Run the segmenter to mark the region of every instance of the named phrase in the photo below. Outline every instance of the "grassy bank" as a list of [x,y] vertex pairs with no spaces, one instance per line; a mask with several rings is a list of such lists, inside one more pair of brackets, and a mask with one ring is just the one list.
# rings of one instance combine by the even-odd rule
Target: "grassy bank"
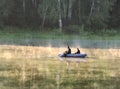
[[32,39],[68,39],[72,38],[75,39],[73,38],[78,39],[90,39],[95,40],[93,39],[97,40],[101,39],[106,40],[106,39],[108,40],[112,40],[116,39],[119,40],[120,38],[120,32],[116,30],[103,30],[99,32],[94,33],[94,32],[85,31],[82,29],[78,30],[80,31],[75,31],[74,33],[74,30],[66,32],[64,30],[66,29],[63,29],[63,32],[59,32],[59,29],[53,29],[45,28],[47,29],[37,28],[24,28],[6,27],[4,28],[0,28],[0,39],[4,39],[7,40],[11,39],[15,40],[19,39],[23,39],[27,38]]

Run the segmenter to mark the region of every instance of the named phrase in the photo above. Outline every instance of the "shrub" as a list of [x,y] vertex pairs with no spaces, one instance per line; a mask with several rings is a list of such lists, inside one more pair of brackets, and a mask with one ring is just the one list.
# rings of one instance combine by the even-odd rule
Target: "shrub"
[[67,34],[79,34],[80,30],[80,27],[76,25],[71,25],[63,28],[63,32]]

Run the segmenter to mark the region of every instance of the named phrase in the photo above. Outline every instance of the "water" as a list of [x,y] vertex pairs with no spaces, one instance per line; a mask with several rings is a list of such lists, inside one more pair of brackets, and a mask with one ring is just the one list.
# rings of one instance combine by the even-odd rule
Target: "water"
[[[1,45],[0,48],[0,89],[120,89],[120,65],[119,67],[120,61],[120,50],[119,41],[115,40],[115,41],[110,40],[108,41],[102,40],[98,41],[82,40],[74,40],[70,41],[58,40],[48,40],[50,41],[44,40],[46,41],[38,41],[38,45],[36,46],[32,46],[31,41],[27,41],[28,46],[21,46],[27,43],[24,43],[21,45],[18,45],[23,42],[21,41],[15,45],[12,44],[12,40],[10,45],[10,42],[9,45]],[[76,47],[80,47],[81,53],[85,52],[85,53],[89,54],[87,58],[62,58],[58,57],[58,55],[66,50],[66,44],[70,44],[73,53],[74,52],[76,51]]]
[[10,39],[8,40],[0,39],[0,44],[16,45],[24,45],[39,46],[47,46],[51,45],[53,47],[64,47],[68,45],[72,46],[73,47],[79,46],[83,48],[105,48],[103,49],[110,48],[115,48],[120,49],[120,40],[86,40],[72,39],[68,40],[60,39],[35,39],[31,38],[31,39],[26,38],[24,39],[16,39],[18,40]]

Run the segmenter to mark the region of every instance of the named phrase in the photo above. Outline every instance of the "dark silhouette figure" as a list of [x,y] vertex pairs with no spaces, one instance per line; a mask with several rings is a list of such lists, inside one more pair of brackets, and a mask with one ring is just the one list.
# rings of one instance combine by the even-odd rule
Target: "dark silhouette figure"
[[77,52],[74,54],[80,54],[80,52],[79,48],[77,48]]
[[71,50],[69,46],[68,45],[68,50],[64,52],[64,55],[66,58],[67,54],[71,54]]
[[69,46],[68,45],[68,49],[67,54],[71,54],[71,50]]
[[71,50],[69,46],[68,45],[68,49],[67,52],[66,50],[64,54],[71,54]]

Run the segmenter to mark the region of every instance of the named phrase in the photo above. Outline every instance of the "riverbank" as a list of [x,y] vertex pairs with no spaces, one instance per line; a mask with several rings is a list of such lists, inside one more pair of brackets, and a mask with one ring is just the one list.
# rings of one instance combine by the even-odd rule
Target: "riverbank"
[[77,31],[74,33],[75,32],[67,33],[63,30],[63,32],[59,32],[59,29],[50,29],[46,28],[48,29],[36,28],[26,28],[10,27],[3,27],[5,28],[0,28],[0,40],[9,40],[13,39],[11,40],[26,39],[34,39],[32,40],[37,39],[63,39],[67,40],[72,39],[84,39],[99,40],[120,40],[120,31],[116,30],[104,30],[104,29],[99,32],[95,32],[95,33],[93,32],[81,30],[81,28],[77,33]]
[[[101,36],[99,35],[103,33],[95,34],[82,31],[81,33],[77,34],[67,34],[63,32],[59,32],[58,29],[50,31],[50,29],[44,30],[44,31],[40,29],[23,28],[7,27],[5,28],[1,28],[0,31],[0,45],[9,45],[26,46],[35,46],[50,47],[48,46],[55,47],[67,47],[65,46],[70,45],[70,47],[88,48],[93,48],[106,49],[110,49],[110,48],[114,49],[118,49],[120,48],[119,43],[120,45],[120,37],[119,32],[115,35],[109,35],[112,33],[106,34],[106,33]],[[115,31],[114,34],[116,33]]]

